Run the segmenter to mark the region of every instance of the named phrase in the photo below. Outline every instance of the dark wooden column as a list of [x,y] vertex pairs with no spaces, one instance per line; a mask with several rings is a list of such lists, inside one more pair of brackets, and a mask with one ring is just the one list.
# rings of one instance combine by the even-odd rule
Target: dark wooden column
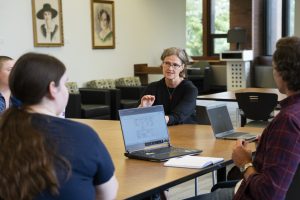
[[[264,40],[263,42],[264,34],[264,15],[263,10],[264,4],[264,0],[230,0],[230,28],[237,27],[241,27],[246,29],[247,33],[247,42],[241,46],[244,49],[252,49],[255,57],[263,55],[264,49]],[[235,45],[231,45],[231,49],[235,49]]]

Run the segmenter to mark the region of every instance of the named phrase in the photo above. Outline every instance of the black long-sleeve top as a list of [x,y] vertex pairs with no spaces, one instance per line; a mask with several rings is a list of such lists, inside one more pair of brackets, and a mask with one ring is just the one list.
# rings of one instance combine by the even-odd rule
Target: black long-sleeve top
[[194,86],[192,82],[188,80],[184,80],[175,88],[168,88],[165,82],[164,78],[158,81],[150,83],[146,89],[144,95],[155,95],[155,100],[153,105],[164,105],[164,110],[166,115],[169,116],[169,120],[168,125],[185,124],[189,124],[196,123],[196,114],[195,110],[196,106],[196,100],[198,93],[198,89]]

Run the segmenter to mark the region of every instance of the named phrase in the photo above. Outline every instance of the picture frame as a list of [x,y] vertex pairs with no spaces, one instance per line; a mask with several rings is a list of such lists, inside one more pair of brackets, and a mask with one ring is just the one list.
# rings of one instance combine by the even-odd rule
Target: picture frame
[[91,0],[91,14],[92,36],[92,48],[95,49],[114,49],[115,47],[115,24],[114,7],[114,3],[113,1]]
[[55,47],[64,45],[63,29],[62,10],[62,4],[61,0],[32,0],[32,13],[33,25],[34,47]]

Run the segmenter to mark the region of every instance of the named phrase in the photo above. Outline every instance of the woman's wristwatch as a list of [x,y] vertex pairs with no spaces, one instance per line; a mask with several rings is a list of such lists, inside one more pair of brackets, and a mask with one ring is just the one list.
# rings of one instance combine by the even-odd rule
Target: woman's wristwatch
[[245,165],[240,167],[239,170],[240,168],[240,172],[244,174],[249,167],[253,167],[253,165],[250,161],[250,163],[246,163]]

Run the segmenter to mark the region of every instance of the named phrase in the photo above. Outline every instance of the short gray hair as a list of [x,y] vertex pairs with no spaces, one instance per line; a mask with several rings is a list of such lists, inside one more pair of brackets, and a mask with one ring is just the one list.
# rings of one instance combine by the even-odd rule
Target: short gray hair
[[166,57],[170,56],[175,55],[180,59],[183,64],[187,65],[189,62],[188,56],[185,50],[180,48],[174,47],[170,47],[172,48],[168,48],[164,50],[161,56],[161,60],[163,61]]
[[169,56],[175,55],[176,56],[181,60],[182,64],[184,64],[184,69],[179,73],[180,77],[185,77],[185,73],[186,67],[189,62],[188,55],[185,50],[180,48],[175,47],[171,47],[166,49],[162,52],[161,59],[163,62],[165,58]]

